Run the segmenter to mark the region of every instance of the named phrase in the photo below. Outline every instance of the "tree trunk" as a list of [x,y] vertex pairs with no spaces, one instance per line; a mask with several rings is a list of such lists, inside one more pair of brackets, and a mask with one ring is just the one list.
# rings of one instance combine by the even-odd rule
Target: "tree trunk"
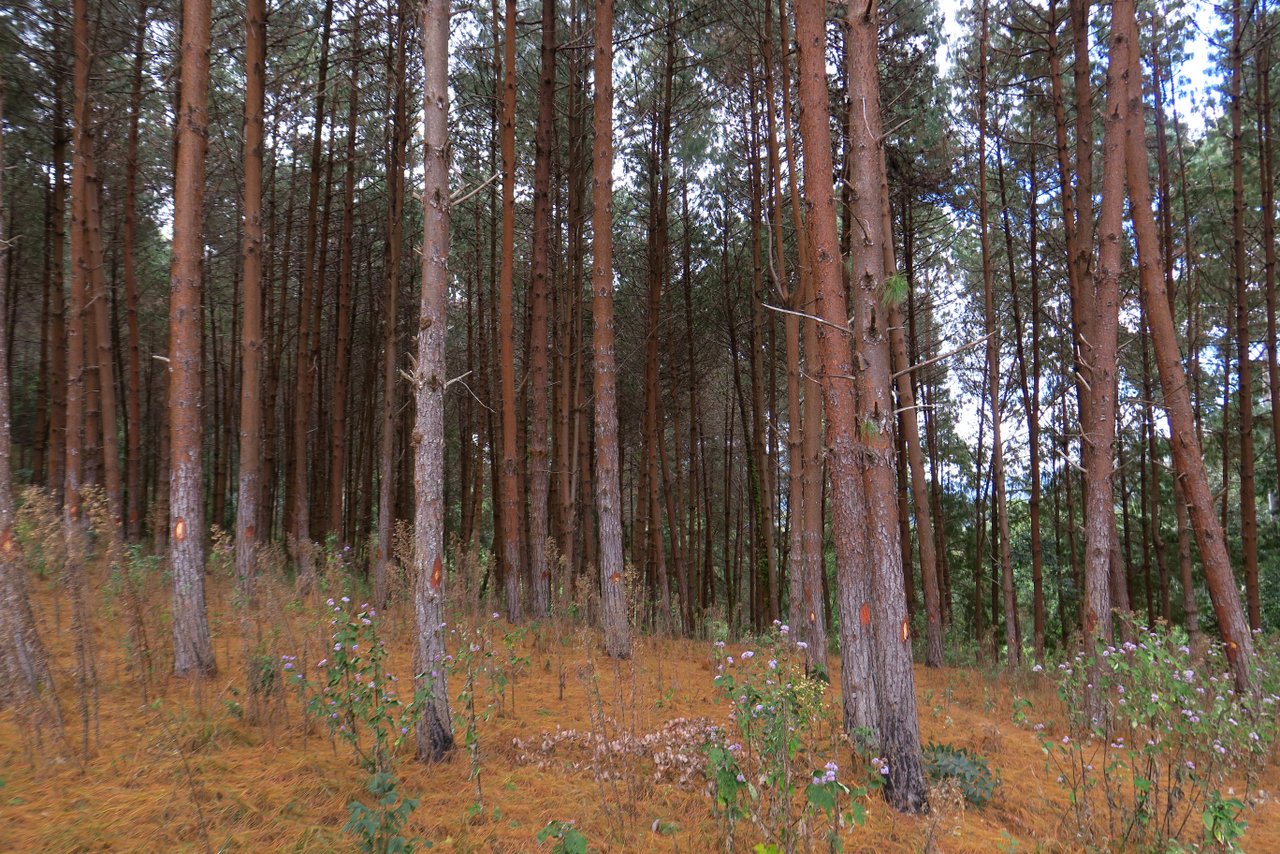
[[378,548],[374,571],[373,590],[375,606],[380,609],[386,605],[388,577],[392,560],[392,539],[394,531],[394,498],[398,372],[397,367],[397,319],[399,311],[400,274],[403,235],[404,178],[409,130],[407,126],[406,93],[406,50],[408,23],[404,2],[400,0],[397,6],[395,30],[396,42],[393,111],[387,168],[388,198],[388,236],[385,267],[386,286],[382,316],[383,346],[381,369],[382,395],[380,415],[379,487],[378,494]]
[[[1098,225],[1099,254],[1090,321],[1090,365],[1088,418],[1084,423],[1085,497],[1085,618],[1086,654],[1092,655],[1090,685],[1100,685],[1101,666],[1097,647],[1112,640],[1112,608],[1116,593],[1109,584],[1115,535],[1114,477],[1118,370],[1117,346],[1121,303],[1119,280],[1123,246],[1124,170],[1124,147],[1129,59],[1135,48],[1128,34],[1120,27],[1112,25],[1105,121],[1102,199]],[[1086,687],[1085,701],[1087,716],[1096,721],[1103,713],[1100,691]],[[1113,15],[1132,14],[1132,0],[1119,0],[1113,4]]]
[[310,157],[307,218],[304,257],[298,308],[298,329],[295,356],[296,385],[293,404],[292,467],[288,529],[292,537],[299,592],[308,596],[314,587],[316,570],[310,533],[310,483],[311,467],[307,450],[315,375],[315,365],[311,348],[313,337],[312,304],[319,304],[317,279],[323,272],[316,269],[318,214],[320,200],[321,160],[326,105],[330,39],[332,26],[333,0],[326,0],[325,5]]
[[335,537],[338,544],[346,543],[348,534],[343,527],[343,499],[354,500],[354,495],[347,495],[350,486],[345,475],[348,438],[347,416],[351,366],[352,332],[352,275],[354,262],[355,198],[355,181],[357,165],[357,135],[362,5],[357,3],[351,25],[351,67],[350,71],[341,248],[338,280],[336,338],[331,406],[330,454],[327,532]]
[[607,654],[615,658],[630,658],[631,646],[623,573],[620,469],[619,464],[613,288],[612,240],[613,88],[613,0],[596,0],[594,75],[595,79],[594,113],[595,151],[593,170],[592,256],[594,399],[595,409],[596,497],[599,526],[599,541],[604,635]]
[[[15,705],[23,719],[38,724],[43,716],[41,706],[46,705],[54,723],[60,726],[61,718],[46,650],[38,633],[26,586],[25,571],[15,530],[16,515],[12,481],[9,334],[8,322],[0,322],[0,672],[4,677],[0,690],[0,707]],[[0,319],[9,317],[9,285],[8,276],[10,247],[3,204],[0,204]],[[6,198],[3,124],[5,81],[0,76],[0,199]]]
[[[1240,508],[1241,544],[1250,629],[1261,628],[1261,606],[1259,588],[1258,541],[1253,430],[1252,357],[1250,353],[1249,296],[1249,265],[1245,243],[1245,215],[1243,129],[1243,51],[1244,25],[1240,0],[1233,0],[1231,8],[1233,33],[1230,49],[1230,103],[1232,182],[1232,268],[1235,287],[1235,324],[1238,382],[1237,400],[1238,410],[1237,426],[1240,449]],[[1224,479],[1229,475],[1224,468]]]
[[203,470],[201,408],[202,393],[200,328],[201,318],[204,189],[211,16],[210,0],[184,0],[182,8],[181,94],[177,138],[170,298],[169,389],[168,398],[171,466],[170,471],[169,556],[174,585],[173,624],[176,675],[212,675],[216,670],[205,605],[204,584],[204,554],[205,528],[201,490]]
[[823,321],[817,335],[827,427],[826,444],[829,452],[841,624],[842,686],[845,730],[852,735],[870,733],[872,743],[879,742],[880,730],[873,663],[872,614],[872,585],[866,536],[867,515],[858,436],[856,392],[846,323],[848,318],[841,277],[835,218],[825,56],[826,40],[824,5],[818,0],[798,0],[795,11],[800,114],[799,127],[804,146],[804,193],[809,206],[808,235],[817,302],[816,311]]
[[142,534],[143,500],[142,473],[142,439],[143,427],[141,403],[142,385],[136,266],[135,262],[136,208],[136,192],[138,165],[139,120],[142,104],[143,72],[146,58],[145,39],[148,20],[148,0],[140,0],[134,38],[134,49],[125,171],[124,214],[122,241],[122,255],[126,308],[128,345],[126,414],[125,420],[127,441],[125,483],[126,499],[125,524],[126,536],[131,541],[138,541]]
[[498,308],[501,392],[501,473],[500,506],[502,521],[501,576],[505,584],[507,617],[513,624],[521,621],[520,580],[522,572],[520,537],[520,518],[521,498],[517,476],[517,417],[515,378],[513,283],[514,275],[515,149],[516,72],[515,65],[516,0],[506,0],[503,38],[505,75],[502,90],[502,110],[500,122],[500,138],[502,162],[502,242]]
[[424,0],[421,8],[424,72],[424,229],[421,267],[422,287],[417,339],[416,414],[412,444],[414,459],[414,589],[416,687],[429,693],[416,730],[417,757],[426,761],[440,760],[454,745],[446,676],[445,578],[443,537],[445,440],[444,431],[450,197],[448,141],[448,112],[449,0]]
[[535,133],[534,215],[531,262],[530,333],[531,425],[528,440],[530,474],[529,527],[533,617],[544,618],[550,613],[551,573],[548,561],[550,479],[549,434],[549,372],[548,305],[551,292],[548,271],[552,233],[550,189],[555,127],[556,28],[556,0],[542,0],[540,63],[537,123]]
[[877,58],[879,23],[878,8],[873,2],[862,9],[849,8],[846,44],[853,205],[852,215],[860,223],[863,240],[854,241],[849,265],[852,286],[854,347],[858,362],[858,412],[862,426],[860,434],[874,615],[871,624],[879,706],[879,749],[889,768],[884,791],[886,799],[896,810],[911,813],[926,812],[928,805],[918,727],[910,629],[905,591],[895,495],[894,411],[890,330],[894,324],[889,306],[899,300],[885,264],[893,255],[885,215],[888,208],[888,186],[882,142],[882,126]]
[[246,84],[244,138],[243,313],[240,408],[238,494],[236,513],[236,571],[239,591],[246,601],[252,601],[255,553],[259,537],[257,529],[262,497],[262,403],[261,399],[263,268],[263,182],[266,27],[265,0],[248,0],[246,7]]
[[996,519],[999,533],[999,555],[1004,605],[1005,634],[1008,666],[1015,669],[1020,662],[1020,643],[1016,626],[1017,607],[1010,544],[1010,532],[1006,496],[1001,423],[1000,344],[995,324],[994,288],[991,256],[989,244],[986,151],[987,119],[987,76],[989,32],[988,0],[983,0],[980,21],[978,100],[978,199],[984,299],[984,311],[987,357],[987,378],[992,428],[992,472]]
[[[1196,537],[1211,598],[1238,691],[1253,693],[1257,687],[1252,675],[1253,641],[1240,600],[1221,528],[1213,514],[1211,494],[1193,416],[1186,375],[1183,368],[1159,256],[1157,233],[1152,210],[1148,157],[1144,135],[1143,112],[1137,52],[1130,57],[1128,128],[1126,158],[1132,223],[1137,244],[1141,284],[1148,308],[1147,323],[1152,337],[1170,430],[1175,467],[1188,505],[1191,525]],[[1117,20],[1132,42],[1136,42],[1137,22],[1131,5],[1124,5]]]

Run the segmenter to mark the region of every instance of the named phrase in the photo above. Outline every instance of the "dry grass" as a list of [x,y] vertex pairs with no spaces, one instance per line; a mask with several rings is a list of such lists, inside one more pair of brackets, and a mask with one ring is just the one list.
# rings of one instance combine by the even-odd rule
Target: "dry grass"
[[[325,638],[314,612],[289,606],[287,591],[268,588],[260,615],[233,614],[229,584],[211,580],[210,597],[220,676],[200,684],[168,679],[167,594],[157,573],[147,590],[156,672],[148,696],[159,708],[143,704],[135,662],[123,640],[130,630],[120,603],[98,594],[94,623],[99,660],[101,734],[82,769],[78,759],[47,743],[28,761],[33,746],[8,713],[0,718],[0,851],[346,851],[352,844],[341,832],[348,802],[363,793],[365,776],[321,730],[305,726],[298,699],[289,692],[250,713],[244,690],[245,654],[239,626],[251,625],[265,655],[317,659]],[[566,748],[528,750],[561,730],[590,730],[587,635],[555,628],[523,639],[528,666],[519,680],[517,706],[480,723],[485,813],[468,819],[473,792],[465,749],[438,766],[424,766],[404,758],[398,770],[404,792],[422,799],[410,830],[446,851],[536,851],[535,834],[551,820],[574,820],[596,851],[716,851],[722,846],[698,773],[679,786],[677,772],[655,782],[652,761],[633,757],[623,787],[627,819],[620,836],[608,792],[591,771],[590,749],[570,750],[582,737],[560,737]],[[885,852],[988,852],[1002,850],[1073,850],[1064,795],[1047,772],[1035,733],[1015,726],[1010,716],[1014,694],[1033,700],[1033,720],[1053,719],[1056,702],[1048,685],[1028,679],[1017,684],[970,670],[917,671],[922,739],[980,750],[1003,779],[990,806],[968,810],[954,791],[935,790],[932,816],[900,817],[873,800],[868,825],[849,834],[845,850]],[[602,712],[616,723],[617,735],[642,742],[678,719],[723,721],[727,710],[716,702],[706,644],[643,638],[635,662],[617,667],[596,655]],[[65,710],[76,707],[68,601],[51,582],[33,584],[44,637],[50,642]],[[1280,851],[1280,775],[1273,763],[1260,781],[1267,796],[1247,813],[1249,851]],[[381,620],[396,672],[409,673],[409,611],[391,607]],[[654,832],[660,821],[678,828],[672,836]],[[105,591],[102,578],[90,590]]]

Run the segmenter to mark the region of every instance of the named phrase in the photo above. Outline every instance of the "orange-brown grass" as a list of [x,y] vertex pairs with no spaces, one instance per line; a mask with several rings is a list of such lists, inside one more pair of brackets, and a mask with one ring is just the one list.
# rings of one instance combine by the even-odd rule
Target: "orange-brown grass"
[[[97,593],[94,624],[100,692],[100,731],[82,768],[77,755],[81,736],[67,597],[48,581],[33,584],[41,628],[54,660],[70,748],[46,740],[38,748],[9,712],[0,717],[0,851],[203,851],[208,851],[352,851],[352,840],[341,832],[350,800],[363,796],[367,774],[355,766],[346,745],[333,743],[324,728],[308,724],[292,688],[253,724],[245,695],[243,630],[260,637],[267,655],[296,654],[303,666],[324,654],[327,622],[316,608],[290,607],[287,591],[267,586],[259,616],[236,615],[226,579],[210,580],[209,595],[220,674],[203,682],[183,682],[163,675],[170,657],[164,583],[158,576],[148,584],[150,641],[158,669],[144,706],[138,677],[122,639],[128,631],[121,604]],[[716,851],[724,847],[699,773],[688,787],[652,782],[653,768],[642,761],[616,790],[598,782],[588,760],[558,750],[534,763],[521,763],[513,738],[539,744],[541,733],[590,728],[586,637],[570,627],[550,627],[521,641],[529,664],[518,678],[515,707],[478,723],[484,811],[468,817],[475,796],[467,753],[461,744],[444,764],[422,765],[403,755],[396,770],[405,794],[422,800],[408,830],[446,851],[538,851],[535,835],[551,820],[572,820],[597,851]],[[844,850],[886,852],[988,852],[1000,850],[1073,850],[1073,832],[1064,794],[1048,772],[1036,734],[1011,721],[1013,696],[1032,700],[1031,721],[1059,718],[1053,689],[1041,678],[995,676],[970,669],[916,670],[922,740],[972,748],[986,757],[1003,782],[985,809],[967,807],[954,791],[935,790],[931,816],[896,815],[873,795],[866,826],[847,832]],[[678,717],[724,721],[728,709],[718,702],[707,643],[639,637],[635,662],[616,665],[594,652],[603,707],[619,731],[642,737]],[[1272,763],[1260,781],[1269,796],[1248,811],[1247,851],[1280,851],[1280,774]],[[410,674],[411,610],[392,606],[380,619],[395,673]],[[737,848],[748,851],[755,840],[750,827],[740,826]],[[614,817],[620,793],[627,818],[620,834]],[[502,624],[494,627],[495,653],[503,657]],[[483,708],[489,697],[482,678],[477,686],[477,705]],[[454,703],[455,731],[465,726]],[[462,688],[460,675],[449,684],[454,695]]]

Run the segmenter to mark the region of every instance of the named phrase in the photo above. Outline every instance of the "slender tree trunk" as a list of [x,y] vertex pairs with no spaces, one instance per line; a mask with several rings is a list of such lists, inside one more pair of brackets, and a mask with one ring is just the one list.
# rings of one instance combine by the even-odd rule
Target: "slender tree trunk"
[[348,540],[343,528],[343,499],[354,500],[348,491],[354,488],[345,476],[348,437],[347,414],[351,367],[352,331],[352,286],[354,255],[353,241],[355,228],[355,181],[357,166],[357,135],[362,4],[357,3],[351,25],[351,59],[344,183],[343,216],[336,313],[336,341],[331,405],[330,453],[327,531],[341,544]]
[[49,425],[49,448],[44,479],[60,505],[63,501],[66,472],[66,452],[70,439],[67,433],[68,404],[67,397],[71,377],[68,360],[69,339],[64,292],[66,232],[66,149],[69,138],[65,124],[64,94],[66,69],[61,48],[55,61],[53,88],[52,170],[50,273],[50,321],[48,330],[50,351],[49,386],[51,390]]
[[170,296],[169,395],[170,469],[169,556],[174,585],[173,622],[176,675],[212,675],[216,670],[206,611],[204,589],[204,551],[205,529],[201,490],[203,470],[201,408],[202,391],[200,342],[204,192],[211,15],[210,0],[184,0],[181,63],[181,93],[177,142]]
[[613,289],[612,239],[613,89],[613,0],[596,0],[594,63],[595,86],[594,109],[595,155],[593,160],[592,269],[596,487],[605,650],[613,658],[630,658],[631,648],[623,574],[620,467],[619,463]]
[[499,292],[499,353],[501,385],[501,476],[500,507],[502,518],[501,576],[505,584],[507,617],[513,623],[521,621],[520,580],[522,569],[520,538],[520,518],[521,498],[517,476],[517,418],[515,376],[513,285],[514,274],[515,152],[516,73],[515,64],[516,0],[506,0],[503,38],[505,75],[502,90],[502,110],[500,122],[500,141],[502,157],[502,244]]
[[[1140,278],[1148,309],[1147,321],[1153,342],[1170,429],[1175,468],[1188,504],[1191,525],[1197,539],[1209,591],[1236,685],[1240,693],[1253,693],[1257,687],[1252,675],[1253,641],[1240,600],[1222,531],[1212,511],[1212,500],[1200,445],[1196,433],[1188,388],[1162,272],[1151,198],[1148,157],[1145,143],[1140,68],[1135,51],[1130,58],[1128,128],[1126,158],[1132,222],[1138,250]],[[1113,18],[1128,35],[1131,43],[1136,42],[1137,25],[1132,6],[1122,5]]]
[[1237,426],[1240,449],[1240,505],[1241,543],[1250,629],[1261,628],[1261,604],[1259,591],[1258,538],[1254,460],[1252,357],[1250,353],[1249,293],[1249,265],[1245,243],[1245,215],[1243,129],[1243,45],[1245,22],[1242,17],[1241,0],[1233,0],[1231,8],[1233,32],[1230,51],[1230,97],[1232,193],[1232,266],[1235,289],[1235,322],[1238,382],[1237,400],[1238,412]]
[[[9,334],[9,324],[0,321],[0,672],[4,677],[0,690],[0,707],[13,704],[24,718],[38,724],[43,716],[41,706],[47,705],[55,723],[60,726],[61,718],[46,650],[38,633],[26,586],[25,572],[15,531],[16,512],[12,483]],[[9,317],[9,274],[10,246],[3,203],[0,203],[0,319]],[[6,80],[0,75],[0,201],[6,198],[3,122]]]
[[299,592],[308,596],[314,587],[316,570],[310,531],[310,484],[311,468],[308,449],[316,366],[312,351],[312,340],[317,337],[313,329],[313,304],[319,305],[317,278],[324,274],[316,266],[321,177],[324,168],[321,160],[328,80],[329,52],[334,0],[326,0],[325,5],[310,157],[307,223],[298,313],[298,328],[295,359],[296,384],[293,405],[291,502],[288,508]]
[[1269,398],[1271,402],[1271,421],[1273,452],[1280,460],[1280,391],[1280,354],[1278,350],[1277,313],[1277,258],[1275,180],[1275,151],[1271,91],[1271,39],[1266,39],[1259,45],[1257,90],[1258,96],[1259,177],[1261,197],[1262,242],[1264,249],[1264,287],[1267,317],[1267,362]]
[[415,504],[414,516],[415,642],[414,665],[417,689],[428,691],[423,714],[416,727],[417,757],[427,761],[438,761],[453,747],[453,736],[445,669],[446,657],[444,611],[445,582],[443,533],[445,440],[444,430],[450,198],[448,139],[448,112],[449,0],[424,0],[421,9],[424,70],[424,234],[421,266],[422,286],[417,339],[416,413],[413,437]]
[[[925,662],[928,667],[941,667],[943,663],[943,629],[936,547],[923,454],[920,443],[920,429],[909,355],[900,305],[890,304],[888,320],[900,419],[900,430],[905,447],[909,470],[911,495],[914,508],[924,601],[926,639]],[[900,277],[904,287],[911,288],[909,279],[896,272],[893,251],[889,200],[886,194],[882,201],[883,266],[886,278]],[[904,558],[909,554],[909,536],[902,551]]]
[[265,100],[266,22],[265,0],[249,0],[246,4],[246,83],[244,139],[243,319],[240,400],[238,496],[236,511],[236,572],[240,592],[247,602],[252,600],[255,552],[259,540],[257,528],[262,497],[262,391],[263,211],[264,110]]
[[388,235],[385,268],[386,286],[383,306],[382,339],[380,433],[378,509],[378,546],[373,585],[375,607],[381,609],[386,605],[387,583],[392,557],[392,539],[394,527],[394,501],[397,393],[397,319],[399,311],[400,274],[403,239],[403,215],[406,151],[409,134],[406,105],[406,50],[408,23],[404,2],[397,3],[395,30],[396,48],[392,125],[387,166],[388,198]]
[[556,0],[542,0],[540,63],[537,123],[535,133],[534,216],[531,266],[530,321],[530,406],[532,422],[528,440],[530,473],[529,526],[533,616],[543,618],[550,614],[551,570],[548,564],[548,542],[550,485],[549,426],[548,416],[549,372],[548,305],[551,291],[548,272],[552,233],[551,210],[551,172],[555,127],[556,25]]
[[999,533],[999,554],[1004,605],[1005,634],[1008,666],[1015,669],[1020,663],[1020,644],[1016,624],[1017,607],[1010,544],[1010,532],[1006,496],[1001,423],[1000,344],[995,324],[994,287],[988,223],[986,148],[987,122],[987,74],[989,34],[988,0],[983,0],[980,21],[978,100],[978,201],[984,297],[984,311],[987,357],[987,377],[992,429],[992,472],[996,519]]
[[[89,41],[92,37],[86,10],[83,21],[76,20],[77,32],[84,31],[83,41],[76,36],[76,99],[73,117],[74,147],[73,181],[79,185],[78,205],[72,212],[73,228],[82,232],[81,251],[72,257],[87,285],[85,312],[92,310],[92,325],[85,327],[86,365],[92,372],[86,379],[89,389],[85,444],[94,448],[101,441],[102,472],[113,529],[110,536],[120,536],[121,512],[121,489],[116,412],[116,389],[114,384],[108,299],[103,268],[99,182],[94,147],[93,106],[89,90],[92,58]],[[90,451],[85,459],[90,465],[99,458]],[[92,405],[95,401],[99,409],[94,413]]]
[[146,58],[145,39],[148,20],[148,0],[140,0],[134,38],[134,50],[125,169],[124,218],[121,250],[125,293],[128,344],[126,416],[125,421],[127,438],[125,484],[126,497],[125,528],[128,539],[136,542],[142,535],[143,499],[142,474],[142,439],[143,427],[141,401],[142,385],[137,283],[135,256],[136,230],[136,192],[138,165],[139,120],[142,104],[143,71]]
[[[1112,25],[1105,121],[1102,199],[1098,226],[1099,254],[1092,306],[1088,419],[1084,420],[1085,562],[1085,618],[1086,653],[1092,655],[1090,685],[1099,685],[1101,666],[1096,647],[1101,643],[1112,642],[1112,607],[1116,593],[1109,584],[1115,533],[1115,516],[1113,474],[1116,431],[1118,367],[1117,344],[1122,296],[1118,286],[1123,247],[1124,169],[1124,147],[1129,56],[1134,50],[1133,42],[1122,27]],[[1087,715],[1096,721],[1103,713],[1100,691],[1087,687],[1085,698]],[[1113,2],[1113,15],[1132,14],[1132,0]]]

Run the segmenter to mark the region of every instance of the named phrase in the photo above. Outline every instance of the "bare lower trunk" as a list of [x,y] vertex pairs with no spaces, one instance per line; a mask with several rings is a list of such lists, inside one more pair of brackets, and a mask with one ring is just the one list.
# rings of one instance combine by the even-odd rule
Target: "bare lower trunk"
[[595,133],[595,156],[593,162],[592,267],[591,278],[592,292],[596,475],[595,497],[599,523],[599,542],[604,636],[607,655],[616,658],[630,658],[631,649],[624,581],[621,516],[621,489],[618,440],[612,258],[613,68],[613,0],[596,0],[594,129]]
[[205,530],[202,497],[202,443],[201,314],[204,188],[211,15],[210,0],[184,0],[180,103],[176,159],[170,302],[169,393],[170,472],[169,557],[174,586],[173,623],[176,675],[212,675],[216,669],[205,604],[204,587],[204,548]]
[[[891,320],[890,306],[894,300],[886,262],[893,256],[884,214],[888,209],[888,184],[883,151],[877,52],[879,32],[878,8],[872,3],[862,9],[849,8],[846,53],[850,110],[849,137],[853,191],[852,213],[862,226],[862,241],[854,241],[849,266],[852,286],[854,347],[864,368],[859,374],[858,395],[871,577],[874,605],[872,628],[879,708],[879,749],[889,767],[884,792],[890,806],[907,813],[927,812],[928,804],[917,718],[910,626],[903,577],[903,552],[899,542],[895,493],[894,410],[890,327],[901,328]],[[917,494],[923,497],[924,486],[921,480]]]
[[824,320],[817,333],[823,396],[827,426],[826,441],[829,457],[838,586],[842,664],[841,676],[845,731],[878,744],[881,733],[873,665],[872,586],[867,537],[868,521],[857,420],[857,402],[850,348],[845,326],[848,317],[841,276],[834,202],[825,56],[826,40],[823,3],[818,0],[800,0],[796,5],[796,40],[798,52],[798,89],[802,108],[799,124],[804,147],[804,193],[809,206],[808,235],[817,302],[816,314]]
[[412,445],[414,460],[414,578],[415,646],[414,663],[416,688],[428,692],[424,712],[416,729],[417,758],[430,761],[440,760],[454,745],[445,670],[445,584],[443,531],[445,442],[444,431],[450,195],[448,179],[448,98],[449,0],[425,0],[421,8],[424,69],[424,154],[425,166],[422,289],[417,337],[416,414]]
[[529,528],[533,615],[541,619],[549,614],[551,595],[551,570],[548,564],[548,543],[550,484],[549,429],[548,413],[549,375],[548,305],[550,297],[550,282],[548,272],[552,225],[550,191],[554,128],[556,51],[556,0],[542,0],[542,10],[538,114],[535,136],[534,217],[531,267],[530,326],[531,423],[528,440],[530,473]]
[[243,282],[244,294],[240,402],[238,497],[236,511],[236,573],[240,593],[248,602],[252,597],[255,553],[258,541],[257,521],[261,511],[262,404],[261,400],[263,256],[263,197],[262,190],[264,142],[265,58],[265,0],[249,0],[246,4],[246,87],[244,137],[244,191]]

